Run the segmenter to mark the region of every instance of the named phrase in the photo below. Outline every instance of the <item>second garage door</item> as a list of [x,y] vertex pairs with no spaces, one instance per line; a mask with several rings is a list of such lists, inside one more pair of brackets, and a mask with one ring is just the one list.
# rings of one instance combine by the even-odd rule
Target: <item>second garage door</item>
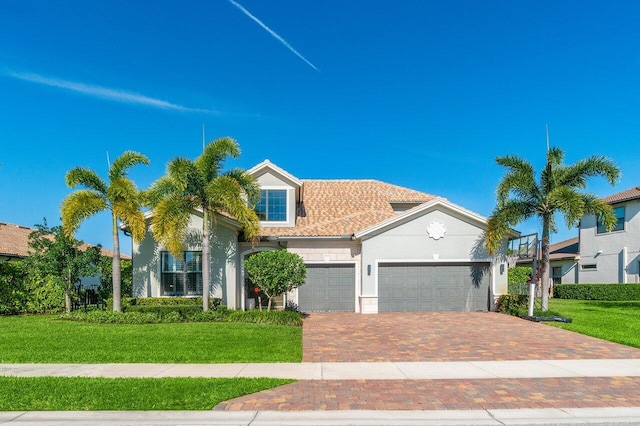
[[355,265],[307,265],[306,283],[298,288],[298,301],[299,309],[304,312],[355,312]]
[[378,271],[378,312],[385,312],[456,311],[474,311],[481,310],[485,311],[489,309],[489,289],[490,279],[488,263],[458,264],[424,264],[400,263],[398,264],[380,264]]

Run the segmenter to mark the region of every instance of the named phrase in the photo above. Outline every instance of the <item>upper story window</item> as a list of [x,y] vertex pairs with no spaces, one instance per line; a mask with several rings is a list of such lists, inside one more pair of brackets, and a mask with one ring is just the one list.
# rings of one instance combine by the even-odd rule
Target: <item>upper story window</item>
[[287,222],[287,190],[262,190],[260,202],[256,206],[255,210],[258,216],[261,221],[282,222]]
[[[617,222],[615,226],[611,232],[620,231],[624,230],[625,214],[625,206],[620,206],[622,207],[617,207],[613,209],[615,217],[617,218]],[[599,234],[608,232],[606,228],[602,222],[598,219],[597,226],[597,233]]]

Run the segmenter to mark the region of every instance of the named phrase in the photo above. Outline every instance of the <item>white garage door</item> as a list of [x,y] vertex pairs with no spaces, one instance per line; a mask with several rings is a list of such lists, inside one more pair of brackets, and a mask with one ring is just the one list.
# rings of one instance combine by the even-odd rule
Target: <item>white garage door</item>
[[433,311],[485,311],[489,309],[490,268],[488,263],[429,264],[411,263],[381,263],[378,268],[378,289],[379,293],[378,306],[378,312],[410,312]]
[[299,309],[304,312],[355,312],[355,265],[307,265],[306,283],[298,288],[298,301]]

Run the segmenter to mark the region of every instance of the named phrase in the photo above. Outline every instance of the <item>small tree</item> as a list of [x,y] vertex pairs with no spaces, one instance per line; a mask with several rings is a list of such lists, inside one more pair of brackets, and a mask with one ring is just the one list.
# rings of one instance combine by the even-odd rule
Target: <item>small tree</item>
[[276,250],[274,251],[263,251],[249,257],[245,262],[245,266],[248,276],[252,283],[258,287],[269,298],[267,310],[270,310],[273,298],[300,286],[304,284],[306,277],[306,267],[302,259],[299,255],[283,250]]
[[100,260],[100,247],[89,247],[84,250],[80,249],[82,242],[65,234],[60,226],[49,228],[45,219],[44,224],[35,226],[37,230],[31,233],[29,237],[30,256],[24,260],[29,275],[43,281],[50,280],[57,286],[64,289],[65,295],[65,311],[70,313],[72,292],[82,276],[91,276],[97,274],[97,265]]
[[[113,297],[113,290],[112,281],[113,277],[112,260],[109,256],[102,256],[98,266],[98,270],[100,274],[100,284],[98,288],[98,294],[101,300],[105,300]],[[121,283],[120,288],[122,297],[132,297],[132,261],[129,259],[121,259]]]

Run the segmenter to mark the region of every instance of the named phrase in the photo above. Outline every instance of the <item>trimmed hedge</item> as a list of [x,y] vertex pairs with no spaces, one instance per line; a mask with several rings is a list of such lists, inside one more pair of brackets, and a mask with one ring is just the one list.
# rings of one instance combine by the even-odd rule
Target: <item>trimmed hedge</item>
[[228,322],[236,322],[262,324],[296,326],[302,326],[302,318],[299,312],[291,311],[277,311],[257,310],[241,311],[230,311],[228,318]]
[[[129,310],[129,307],[136,306],[172,306],[179,305],[183,306],[186,305],[199,306],[201,307],[203,302],[201,297],[155,297],[141,298],[121,297],[121,309],[125,311]],[[222,299],[218,298],[210,298],[210,308],[213,309],[217,308],[222,303]],[[111,298],[106,300],[107,310],[113,310],[113,299]]]
[[623,301],[640,300],[640,284],[622,284],[617,283],[613,284],[558,284],[553,286],[553,293],[554,297],[562,299],[589,300],[614,301]]
[[126,308],[126,312],[153,313],[161,317],[164,317],[172,312],[176,312],[183,318],[187,318],[192,316],[197,313],[202,312],[202,306],[194,305],[166,305],[162,306],[144,305],[134,305]]

